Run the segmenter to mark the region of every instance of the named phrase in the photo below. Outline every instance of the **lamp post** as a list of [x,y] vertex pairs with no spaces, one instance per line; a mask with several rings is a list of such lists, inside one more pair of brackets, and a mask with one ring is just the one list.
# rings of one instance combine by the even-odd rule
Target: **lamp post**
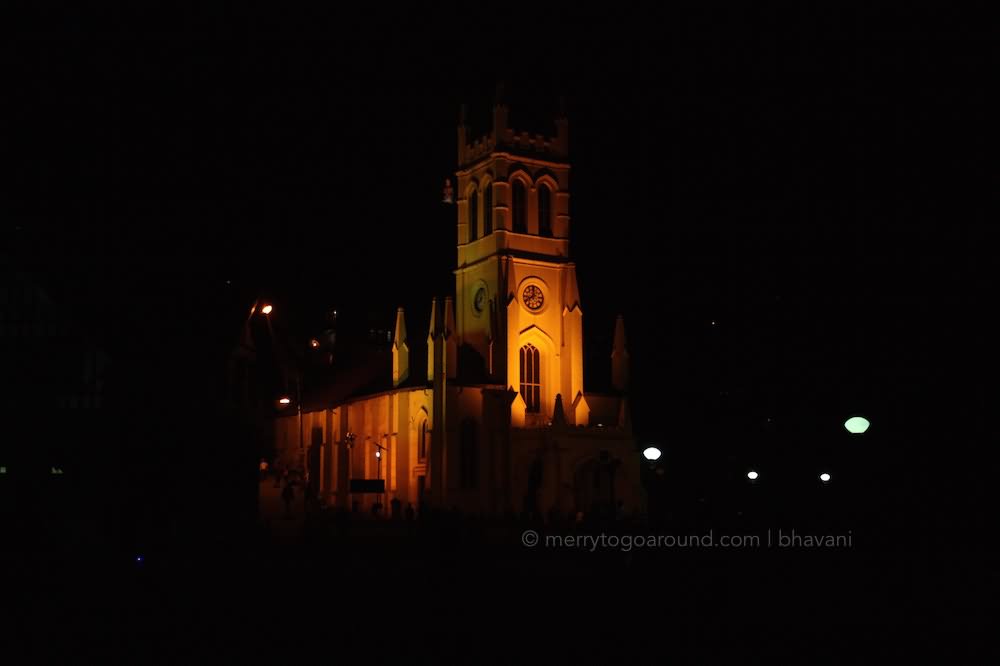
[[[300,375],[297,371],[295,377],[296,395],[295,399],[298,425],[298,438],[299,462],[307,481],[308,477],[308,471],[305,463],[304,444],[303,419],[301,393],[301,379]],[[292,402],[291,398],[287,396],[282,396],[278,401],[280,405],[287,406]]]
[[[376,448],[375,455],[377,463],[377,480],[381,480],[381,463],[384,453],[388,452],[388,447],[381,444],[379,441],[383,439],[388,440],[389,436],[394,436],[398,433],[383,433],[378,440],[371,438],[373,444]],[[386,489],[383,485],[382,501],[381,504],[382,510],[385,510]]]
[[299,452],[300,464],[303,468],[307,484],[308,482],[308,466],[306,465],[304,447],[303,421],[301,391],[301,377],[298,371],[296,373],[296,392],[297,414],[299,434]]
[[[299,451],[298,460],[303,473],[303,481],[308,485],[309,473],[304,446],[304,440],[301,380],[302,371],[298,364],[298,359],[294,359],[295,386],[296,390],[295,400],[298,425],[298,447]],[[271,303],[263,303],[260,308],[260,312],[264,315],[272,340],[277,340],[275,335],[270,316],[274,309]],[[282,396],[279,400],[280,404],[284,406],[290,405],[291,399],[287,396]],[[254,310],[252,308],[251,316]]]

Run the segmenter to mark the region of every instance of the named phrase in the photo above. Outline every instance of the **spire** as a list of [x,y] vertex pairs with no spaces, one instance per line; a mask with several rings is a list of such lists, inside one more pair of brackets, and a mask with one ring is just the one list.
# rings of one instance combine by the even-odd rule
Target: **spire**
[[556,394],[551,423],[553,427],[562,427],[566,425],[566,417],[562,401],[561,394]]
[[615,390],[623,392],[627,390],[629,379],[629,356],[626,347],[625,331],[623,317],[619,315],[616,321],[612,356],[612,384]]
[[396,349],[406,346],[407,338],[405,323],[404,308],[400,307],[397,310],[394,338],[394,346]]
[[617,427],[628,430],[631,429],[631,422],[630,411],[627,397],[622,396],[619,403],[619,410],[617,423]]
[[584,425],[589,425],[591,411],[589,406],[582,391],[578,392],[571,405],[573,416],[574,424],[579,426]]
[[392,349],[393,359],[393,386],[396,387],[408,379],[409,375],[409,351],[406,332],[404,313],[404,309],[400,306],[397,311],[394,340]]
[[439,316],[438,315],[438,299],[433,297],[428,336],[428,341],[431,341],[440,334],[440,329],[438,325]]
[[565,285],[564,303],[567,310],[571,311],[580,306],[579,288],[577,283],[575,270],[569,270],[565,272],[567,277]]

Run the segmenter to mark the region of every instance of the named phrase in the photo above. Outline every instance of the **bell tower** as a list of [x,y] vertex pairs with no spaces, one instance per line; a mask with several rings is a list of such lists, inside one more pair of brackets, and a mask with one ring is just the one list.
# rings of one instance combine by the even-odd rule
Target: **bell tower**
[[559,394],[568,422],[576,423],[576,404],[583,404],[582,319],[575,269],[569,253],[570,207],[568,145],[568,122],[563,108],[555,119],[555,136],[518,131],[510,126],[508,107],[499,90],[492,113],[492,127],[485,136],[471,137],[463,106],[458,128],[457,212],[456,327],[458,344],[481,356],[488,383],[501,384],[518,392],[513,412],[524,414],[524,425],[544,424],[552,417]]

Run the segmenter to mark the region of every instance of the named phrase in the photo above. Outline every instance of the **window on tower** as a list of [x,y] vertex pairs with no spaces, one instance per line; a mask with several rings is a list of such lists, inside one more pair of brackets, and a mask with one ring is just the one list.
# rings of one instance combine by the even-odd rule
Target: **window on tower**
[[492,233],[493,214],[492,193],[492,183],[487,183],[484,187],[483,220],[483,235],[484,237]]
[[551,193],[547,185],[541,184],[538,189],[539,234],[542,236],[552,237],[551,209]]
[[478,197],[477,191],[473,190],[469,198],[468,220],[469,232],[469,241],[475,241],[477,237]]
[[526,411],[536,413],[540,411],[540,377],[539,354],[538,349],[529,343],[522,347],[520,351],[520,391],[526,406]]
[[525,188],[523,182],[519,180],[514,180],[512,187],[512,215],[513,231],[516,233],[527,233],[526,214],[526,201]]

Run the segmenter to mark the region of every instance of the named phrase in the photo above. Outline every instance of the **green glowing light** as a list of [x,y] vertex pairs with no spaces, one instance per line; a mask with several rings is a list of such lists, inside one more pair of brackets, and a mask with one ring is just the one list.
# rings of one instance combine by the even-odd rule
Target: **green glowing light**
[[844,427],[852,434],[861,434],[867,431],[870,425],[869,421],[863,417],[859,416],[855,416],[850,418],[844,423]]

